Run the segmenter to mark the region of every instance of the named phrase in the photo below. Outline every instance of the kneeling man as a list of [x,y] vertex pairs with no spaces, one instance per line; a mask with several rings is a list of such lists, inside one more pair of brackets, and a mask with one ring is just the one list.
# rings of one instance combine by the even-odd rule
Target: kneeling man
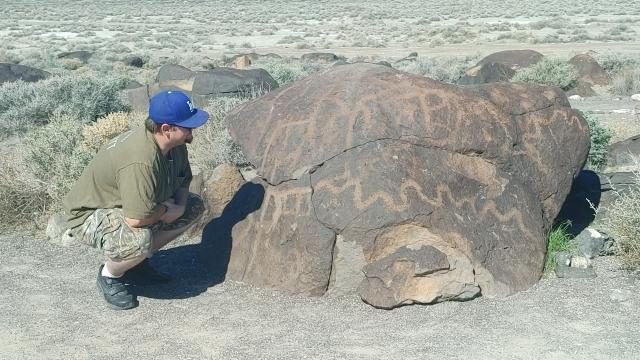
[[143,126],[121,134],[103,146],[89,164],[64,201],[70,235],[89,245],[101,249],[107,259],[99,268],[97,282],[100,291],[109,305],[116,309],[129,309],[138,306],[137,297],[124,286],[128,277],[141,277],[153,282],[165,282],[169,280],[166,276],[155,271],[146,259],[185,231],[202,213],[204,208],[202,199],[188,190],[192,177],[186,145],[192,141],[192,130],[206,123],[209,115],[203,110],[194,108],[189,98],[179,91],[165,91],[156,95],[150,100],[149,117]]

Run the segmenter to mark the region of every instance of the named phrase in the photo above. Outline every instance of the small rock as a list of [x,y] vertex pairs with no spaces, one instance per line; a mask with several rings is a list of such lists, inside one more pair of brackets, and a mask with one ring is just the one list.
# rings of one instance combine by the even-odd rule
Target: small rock
[[603,251],[605,242],[605,237],[601,233],[594,229],[590,228],[587,228],[579,234],[576,238],[578,245],[578,249],[586,258],[591,259],[599,255]]
[[579,95],[575,94],[577,95],[572,95],[568,97],[570,101],[571,100],[575,100],[578,101],[583,100],[583,97]]
[[68,231],[65,217],[63,213],[54,213],[49,219],[46,230],[46,235],[49,241],[55,244],[63,246],[69,246],[73,244],[75,240]]
[[635,94],[631,95],[631,100],[635,101],[639,101],[640,103],[640,92],[639,94]]
[[560,252],[556,254],[556,262],[555,273],[558,278],[593,278],[597,276],[591,264],[590,260],[585,257],[565,252]]

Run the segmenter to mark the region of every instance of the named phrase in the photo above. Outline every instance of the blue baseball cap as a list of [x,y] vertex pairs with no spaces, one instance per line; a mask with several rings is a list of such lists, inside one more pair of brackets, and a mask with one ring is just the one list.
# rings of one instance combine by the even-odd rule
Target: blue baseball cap
[[196,128],[208,122],[209,114],[205,111],[195,108],[187,95],[179,91],[170,90],[168,91],[163,91],[155,95],[150,99],[149,108],[149,116],[156,124],[167,124],[174,125],[186,128]]

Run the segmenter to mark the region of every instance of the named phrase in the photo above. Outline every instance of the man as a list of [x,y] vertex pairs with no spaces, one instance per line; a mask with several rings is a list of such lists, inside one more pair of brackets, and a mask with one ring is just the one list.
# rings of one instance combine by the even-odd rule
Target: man
[[102,250],[107,259],[104,265],[100,265],[97,281],[98,287],[108,304],[114,309],[129,309],[139,305],[136,296],[129,291],[125,285],[128,280],[125,274],[145,277],[152,282],[168,281],[165,275],[157,273],[150,265],[147,258],[185,231],[203,212],[203,202],[198,196],[187,191],[192,177],[185,144],[192,142],[192,130],[206,123],[208,119],[208,113],[194,107],[186,95],[178,91],[164,91],[150,99],[149,116],[144,126],[124,133],[113,139],[103,146],[89,164],[64,200],[70,236],[78,237],[82,242]]

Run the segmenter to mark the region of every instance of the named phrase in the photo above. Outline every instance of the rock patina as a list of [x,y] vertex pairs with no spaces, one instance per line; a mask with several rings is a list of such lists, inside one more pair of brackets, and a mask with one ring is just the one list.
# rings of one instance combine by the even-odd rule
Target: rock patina
[[545,260],[546,234],[571,187],[572,178],[582,168],[590,146],[587,123],[570,106],[561,89],[532,85],[501,83],[461,88],[374,64],[339,65],[242,105],[227,116],[230,132],[256,168],[266,192],[261,208],[234,226],[228,278],[295,293],[311,295],[358,293],[364,301],[379,308],[391,308],[406,304],[470,299],[477,296],[505,296],[530,287],[540,278]]

